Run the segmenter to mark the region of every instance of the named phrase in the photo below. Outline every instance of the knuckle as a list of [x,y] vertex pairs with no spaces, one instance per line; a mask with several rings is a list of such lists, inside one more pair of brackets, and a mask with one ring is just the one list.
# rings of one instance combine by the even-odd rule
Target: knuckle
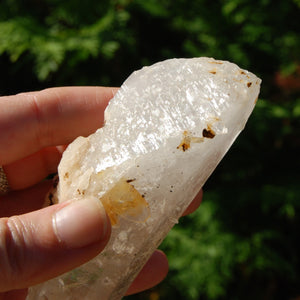
[[[17,285],[17,279],[21,277],[23,273],[24,269],[24,263],[26,260],[26,250],[27,241],[26,226],[18,216],[14,216],[14,217],[2,219],[0,221],[0,250],[1,254],[0,261],[1,269],[2,271],[0,277],[5,276],[5,278],[1,278],[2,283],[5,282],[12,286]],[[1,290],[1,284],[0,287]]]

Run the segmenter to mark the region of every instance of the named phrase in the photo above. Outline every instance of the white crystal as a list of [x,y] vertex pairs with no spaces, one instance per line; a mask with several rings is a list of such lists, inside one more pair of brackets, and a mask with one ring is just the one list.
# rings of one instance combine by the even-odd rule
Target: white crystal
[[66,274],[30,289],[28,299],[121,299],[128,287],[143,265],[184,211],[222,158],[244,126],[255,105],[259,92],[261,80],[251,73],[241,69],[234,64],[209,58],[195,58],[191,59],[173,59],[158,63],[135,72],[126,80],[105,111],[106,125],[87,138],[80,137],[73,142],[65,152],[59,167],[59,175],[58,198],[60,202],[69,199],[79,200],[85,197],[95,197],[102,201],[114,225],[110,241],[102,254],[84,265]]

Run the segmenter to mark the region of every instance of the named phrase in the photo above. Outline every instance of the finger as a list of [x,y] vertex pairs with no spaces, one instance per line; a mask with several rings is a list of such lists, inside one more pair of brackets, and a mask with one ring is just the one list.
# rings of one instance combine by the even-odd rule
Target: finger
[[97,87],[65,87],[47,89],[39,92],[35,92],[20,94],[14,96],[0,97],[0,165],[6,165],[23,157],[31,154],[45,147],[66,144],[70,142],[76,137],[80,135],[86,136],[103,125],[104,119],[104,110],[110,100],[118,89],[113,88]]
[[25,300],[28,293],[28,290],[26,289],[20,289],[22,290],[17,290],[9,291],[4,293],[0,293],[0,300]]
[[168,272],[168,262],[165,254],[161,250],[156,250],[145,265],[128,290],[126,295],[137,293],[150,288],[156,285],[162,281],[166,276]]
[[89,260],[98,254],[105,246],[109,238],[110,232],[110,223],[103,207],[98,200],[85,199],[80,201],[69,201],[23,215],[0,219],[0,250],[1,254],[0,259],[0,291],[4,292],[15,289],[21,289],[47,280],[74,268]]
[[203,194],[203,190],[201,189],[189,206],[187,208],[183,214],[183,216],[190,214],[196,210],[200,205],[202,201]]
[[5,173],[11,190],[17,190],[26,188],[36,184],[45,178],[49,175],[57,172],[57,168],[62,156],[62,154],[66,147],[64,146],[58,146],[56,147],[48,147],[43,149],[20,160],[14,162],[2,167]]

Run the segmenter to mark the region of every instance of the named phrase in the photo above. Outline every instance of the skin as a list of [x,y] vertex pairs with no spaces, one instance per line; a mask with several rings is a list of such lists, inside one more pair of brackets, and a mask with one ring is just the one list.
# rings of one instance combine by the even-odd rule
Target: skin
[[[87,136],[104,125],[104,111],[109,101],[117,91],[117,88],[99,87],[64,87],[47,89],[42,91],[18,94],[19,95],[0,97],[0,162],[7,176],[11,191],[6,195],[0,197],[0,300],[7,299],[21,300],[26,298],[28,287],[59,275],[74,268],[91,259],[102,251],[109,239],[110,233],[110,224],[107,216],[103,216],[95,223],[91,223],[86,234],[93,232],[104,224],[108,223],[105,233],[94,242],[80,247],[68,247],[59,240],[52,224],[52,216],[68,204],[64,203],[42,208],[45,197],[51,185],[45,178],[48,174],[56,172],[63,152],[67,145],[80,135]],[[129,289],[127,294],[136,293],[152,287],[162,281],[168,272],[168,262],[164,253],[157,250],[148,261]],[[202,190],[183,214],[190,214],[200,205],[202,198]]]

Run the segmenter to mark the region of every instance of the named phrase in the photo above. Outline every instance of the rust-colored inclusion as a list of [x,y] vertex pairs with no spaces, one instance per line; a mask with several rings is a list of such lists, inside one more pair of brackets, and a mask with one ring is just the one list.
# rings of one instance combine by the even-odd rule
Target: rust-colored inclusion
[[190,148],[191,141],[191,137],[189,136],[188,131],[184,131],[183,134],[183,138],[180,144],[177,148],[178,149],[183,151],[184,152]]
[[212,129],[210,125],[208,125],[207,128],[203,129],[202,133],[203,137],[212,139],[213,138],[214,138],[216,134],[215,133]]
[[145,222],[149,216],[149,206],[145,199],[135,188],[132,184],[130,184],[133,180],[122,179],[100,199],[110,219],[112,225],[117,225],[118,223],[119,216],[123,216],[128,219],[138,222]]
[[192,134],[187,131],[184,131],[183,133],[183,137],[181,142],[179,146],[177,146],[177,150],[178,149],[184,152],[190,148],[191,147],[191,143],[201,143],[203,142],[203,138],[201,137],[197,137],[190,135]]

